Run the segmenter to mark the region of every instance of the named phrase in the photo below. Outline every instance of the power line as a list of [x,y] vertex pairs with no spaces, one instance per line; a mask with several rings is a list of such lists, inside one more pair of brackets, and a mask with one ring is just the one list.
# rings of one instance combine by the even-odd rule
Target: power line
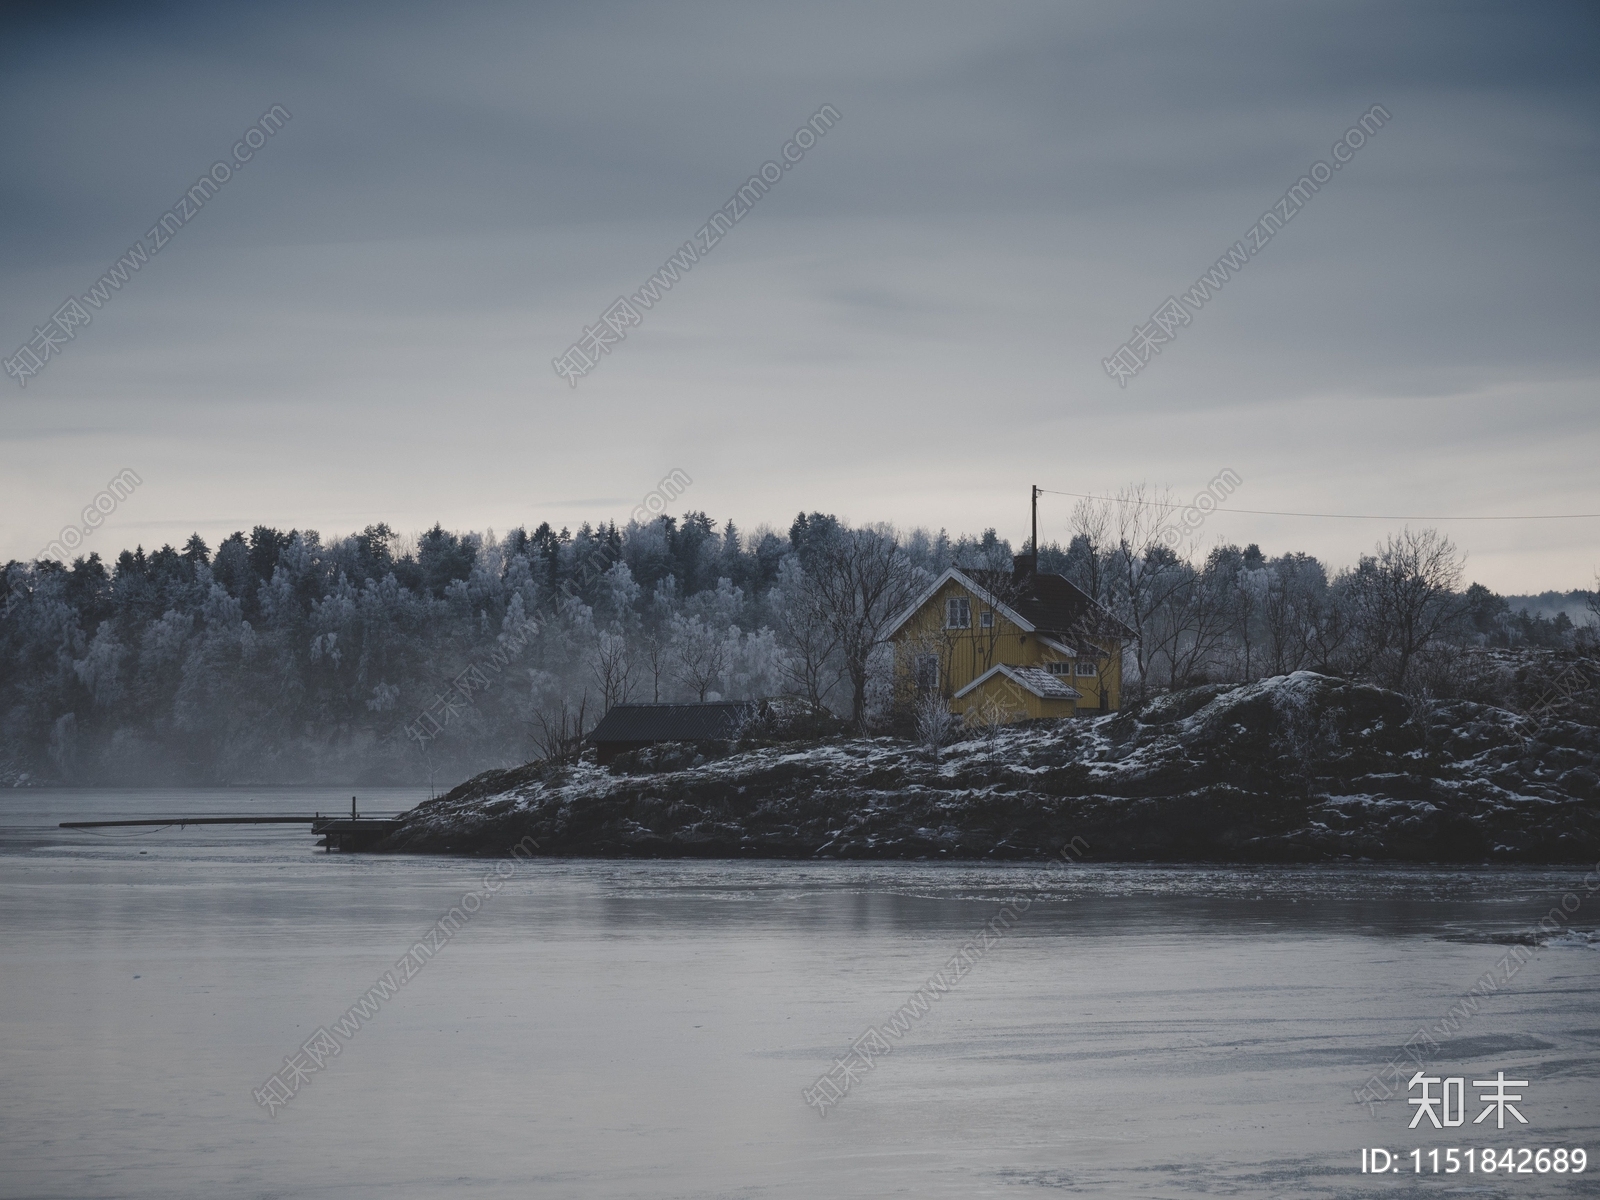
[[[1214,511],[1235,514],[1267,515],[1289,517],[1399,521],[1499,521],[1577,519],[1600,519],[1600,513],[1543,514],[1495,516],[1411,516],[1372,514],[1344,514],[1241,509],[1231,507],[1223,508],[1220,503]],[[1040,488],[1041,492],[1078,498],[1123,504],[1140,503],[1160,508],[1181,509],[1196,507],[1191,504],[1168,503],[1149,500],[1136,500],[1076,493]]]

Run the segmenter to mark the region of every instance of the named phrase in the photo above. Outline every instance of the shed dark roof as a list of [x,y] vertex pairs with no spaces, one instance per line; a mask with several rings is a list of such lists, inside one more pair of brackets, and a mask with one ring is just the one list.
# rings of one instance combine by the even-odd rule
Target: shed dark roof
[[618,704],[608,711],[589,736],[591,743],[719,740],[732,737],[750,705],[746,702],[708,702],[683,704]]
[[1044,633],[1056,634],[1069,639],[1086,635],[1133,639],[1136,635],[1132,630],[1064,576],[1053,573],[986,571],[966,571],[970,577]]

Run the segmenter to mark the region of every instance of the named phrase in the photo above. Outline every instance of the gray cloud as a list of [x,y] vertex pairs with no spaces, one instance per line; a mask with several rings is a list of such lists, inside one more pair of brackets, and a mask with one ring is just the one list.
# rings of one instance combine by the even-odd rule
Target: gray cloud
[[[294,117],[23,392],[6,379],[5,555],[28,555],[121,465],[150,479],[93,546],[225,531],[216,513],[338,531],[373,520],[506,527],[557,507],[572,520],[618,518],[672,465],[696,477],[694,504],[749,525],[817,506],[869,518],[1021,533],[1027,483],[1099,492],[1139,478],[1192,491],[1226,464],[1246,477],[1253,508],[1462,511],[1594,510],[1596,15],[1591,6],[1324,5],[735,5],[179,6],[34,10],[0,51],[0,106],[6,130],[0,341],[7,355],[70,294],[81,294],[272,103]],[[683,241],[824,102],[844,117],[576,392],[554,377],[549,360]],[[1374,102],[1395,116],[1125,392],[1099,366],[1165,296],[1184,290]],[[1502,589],[1583,584],[1600,558],[1600,522],[1573,530],[1451,529]],[[1218,534],[1349,557],[1383,531],[1241,518],[1214,521]]]

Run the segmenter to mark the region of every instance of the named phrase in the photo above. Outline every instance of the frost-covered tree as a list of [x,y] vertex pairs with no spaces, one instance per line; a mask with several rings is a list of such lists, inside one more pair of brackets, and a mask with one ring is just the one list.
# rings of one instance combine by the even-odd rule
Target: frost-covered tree
[[[889,622],[933,575],[959,559],[971,569],[1009,568],[1009,545],[993,530],[973,538],[850,525],[820,512],[798,517],[787,533],[742,530],[693,512],[625,526],[536,524],[501,534],[432,528],[411,537],[378,523],[345,537],[259,526],[224,537],[213,550],[195,536],[180,545],[5,566],[0,622],[0,774],[121,783],[457,780],[485,767],[514,765],[546,752],[570,753],[574,731],[617,702],[795,694],[868,726],[893,703],[893,674],[883,639]],[[1193,545],[1168,546],[1150,492],[1132,489],[1119,504],[1077,514],[1069,547],[1040,546],[1040,568],[1062,570],[1142,630],[1148,686],[1308,669],[1404,684],[1446,644],[1570,647],[1580,632],[1562,621],[1516,612],[1483,588],[1458,597],[1459,557],[1438,535],[1404,533],[1337,574],[1303,553],[1267,558],[1228,546],[1202,557]]]
[[773,626],[787,654],[780,667],[788,690],[804,698],[815,712],[824,709],[835,692],[843,675],[839,635],[824,607],[821,591],[811,586],[798,554],[789,554],[779,565],[777,584],[767,595]]

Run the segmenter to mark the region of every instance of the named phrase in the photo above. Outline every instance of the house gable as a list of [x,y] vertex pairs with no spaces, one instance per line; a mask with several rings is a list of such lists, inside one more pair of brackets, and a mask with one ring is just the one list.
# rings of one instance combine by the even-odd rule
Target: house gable
[[975,598],[993,609],[1023,632],[1032,634],[1036,627],[1025,617],[1000,601],[978,582],[958,568],[952,567],[944,572],[920,597],[894,620],[885,636],[891,639],[899,635],[912,620],[952,582],[957,583]]

